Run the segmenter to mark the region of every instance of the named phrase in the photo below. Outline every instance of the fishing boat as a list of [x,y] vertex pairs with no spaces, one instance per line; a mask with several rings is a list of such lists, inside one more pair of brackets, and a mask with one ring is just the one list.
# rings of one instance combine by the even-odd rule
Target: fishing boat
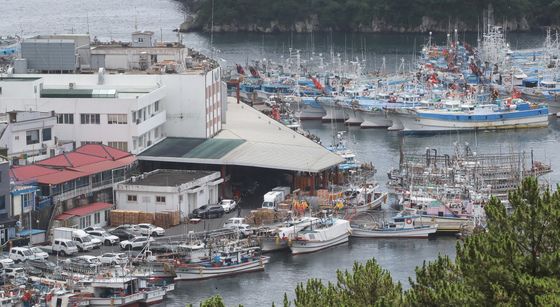
[[402,116],[401,121],[404,132],[420,132],[462,130],[493,129],[528,128],[537,127],[548,127],[548,108],[544,105],[531,104],[521,99],[508,99],[507,104],[501,106],[492,104],[484,105],[463,105],[453,108],[431,109],[418,109],[410,110],[413,116]]
[[428,236],[435,233],[438,228],[438,224],[423,224],[418,220],[418,216],[411,215],[409,216],[405,216],[393,217],[392,222],[377,224],[364,224],[352,225],[352,237],[373,238],[428,238]]
[[214,278],[250,272],[261,271],[265,269],[265,265],[269,262],[270,257],[260,255],[260,250],[257,248],[236,248],[230,251],[224,250],[215,254],[211,259],[193,260],[188,263],[181,263],[177,264],[175,269],[176,275],[175,280],[197,280]]
[[347,203],[347,209],[356,213],[379,209],[387,201],[388,193],[386,192],[378,191],[379,186],[377,183],[373,184],[364,184],[360,186],[352,186],[344,192],[345,200],[346,205]]
[[170,284],[165,286],[151,286],[148,281],[133,277],[118,277],[104,278],[96,277],[90,280],[86,279],[80,279],[79,284],[82,288],[82,291],[70,297],[71,304],[87,306],[132,306],[157,304],[163,301],[167,293],[174,290],[174,284]]
[[427,225],[430,224],[438,224],[437,232],[446,233],[458,233],[466,224],[472,224],[472,220],[473,216],[470,210],[462,208],[452,208],[438,201],[435,201],[423,209],[405,209],[398,214],[397,214],[396,218],[400,218],[410,216],[418,216],[417,221],[421,224]]
[[262,252],[269,252],[281,250],[289,248],[290,241],[294,238],[295,234],[313,223],[318,221],[320,219],[313,217],[302,217],[302,218],[291,221],[284,223],[282,227],[265,229],[258,234],[257,238]]
[[351,231],[350,223],[346,220],[329,217],[318,221],[298,232],[290,247],[293,255],[302,254],[315,252],[334,246],[348,242]]
[[325,109],[317,101],[317,97],[301,97],[297,102],[296,106],[291,108],[296,109],[295,114],[300,120],[312,120],[319,119],[323,118],[326,114]]

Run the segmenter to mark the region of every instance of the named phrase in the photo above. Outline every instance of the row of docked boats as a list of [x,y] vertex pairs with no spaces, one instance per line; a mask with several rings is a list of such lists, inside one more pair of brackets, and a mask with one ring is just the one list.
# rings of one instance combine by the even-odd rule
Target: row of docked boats
[[[242,93],[245,87],[263,97],[288,97],[294,116],[300,119],[321,119],[325,121],[344,121],[350,125],[358,125],[364,128],[386,128],[392,131],[416,132],[431,132],[457,130],[482,130],[547,127],[550,113],[557,112],[560,108],[555,99],[541,99],[542,93],[548,93],[546,97],[560,97],[556,94],[558,69],[556,53],[560,54],[560,43],[549,34],[546,39],[544,52],[513,52],[507,48],[500,30],[490,26],[491,33],[485,36],[479,49],[452,39],[442,46],[432,44],[431,37],[414,64],[414,69],[407,73],[403,69],[392,75],[378,74],[364,74],[360,62],[351,63],[348,70],[340,71],[340,59],[334,58],[331,66],[306,67],[306,72],[317,70],[314,74],[298,72],[301,62],[298,56],[293,62],[293,70],[276,70],[266,65],[256,67],[265,71],[257,77],[246,78],[241,86]],[[526,73],[538,79],[535,84],[520,81]],[[526,59],[531,54],[535,59],[531,62]]]

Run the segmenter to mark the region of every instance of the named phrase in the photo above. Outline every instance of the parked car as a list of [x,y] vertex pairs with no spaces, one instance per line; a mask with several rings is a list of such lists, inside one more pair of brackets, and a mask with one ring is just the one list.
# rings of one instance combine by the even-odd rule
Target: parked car
[[93,236],[90,234],[88,234],[88,236],[90,240],[94,246],[94,249],[98,249],[103,245],[103,241],[102,241],[98,238]]
[[101,263],[98,257],[89,255],[81,255],[83,256],[79,256],[71,258],[65,260],[64,265],[65,265],[67,269],[96,269],[99,265],[100,267]]
[[226,213],[228,213],[236,209],[237,205],[237,203],[235,200],[229,199],[224,199],[219,202],[218,205],[222,206],[222,207]]
[[120,244],[121,248],[124,249],[130,250],[131,249],[142,248],[150,242],[156,241],[151,237],[147,237],[139,236],[133,238],[129,240],[121,241]]
[[11,266],[15,264],[14,260],[13,260],[7,256],[0,256],[0,269],[2,269]]
[[118,237],[120,241],[127,240],[128,240],[135,237],[136,236],[134,232],[128,230],[123,228],[117,228],[109,232],[110,234]]
[[125,264],[128,262],[128,258],[126,254],[124,253],[106,253],[99,256],[99,258],[102,264],[111,264],[109,265]]
[[25,270],[21,267],[9,267],[4,269],[4,273],[7,278],[18,278],[22,277],[22,278],[26,277]]
[[120,240],[118,236],[109,233],[104,230],[93,230],[88,232],[92,237],[100,240],[104,245],[108,246],[113,245],[119,242]]
[[252,229],[251,229],[250,225],[244,223],[244,218],[243,218],[233,217],[235,218],[230,218],[225,224],[224,222],[223,228],[232,229],[240,233],[244,236],[247,236],[253,233]]
[[47,255],[49,254],[39,247],[32,247],[29,249],[33,252],[34,256],[34,260],[47,259],[48,259],[49,255]]
[[225,212],[222,206],[218,205],[204,205],[194,210],[193,209],[192,215],[193,217],[202,218],[209,218],[222,217],[225,213]]
[[24,262],[30,259],[35,259],[35,255],[34,254],[29,248],[23,247],[13,247],[9,252],[9,256],[15,263]]
[[155,226],[155,225],[145,223],[141,223],[141,224],[136,225],[132,228],[134,229],[138,232],[143,235],[159,236],[163,236],[165,234],[165,230],[163,228]]
[[97,226],[90,226],[83,229],[86,233],[89,233],[91,231],[104,231],[106,230],[101,227]]
[[26,263],[27,265],[32,266],[44,272],[52,272],[56,270],[57,266],[56,264],[50,261],[42,259],[39,259],[35,260],[28,260]]

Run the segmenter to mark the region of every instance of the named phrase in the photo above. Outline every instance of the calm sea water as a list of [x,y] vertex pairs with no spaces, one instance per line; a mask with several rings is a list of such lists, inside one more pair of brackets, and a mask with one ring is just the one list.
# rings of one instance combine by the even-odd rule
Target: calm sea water
[[[256,273],[217,280],[179,283],[175,291],[163,305],[170,306],[183,306],[188,303],[196,304],[205,298],[215,294],[222,294],[228,305],[241,304],[248,306],[269,306],[272,302],[281,303],[284,292],[292,296],[295,285],[312,277],[334,282],[337,269],[350,269],[354,261],[362,261],[375,257],[382,267],[390,271],[394,279],[407,286],[409,277],[413,276],[415,267],[436,258],[438,254],[455,255],[456,239],[449,237],[439,237],[432,240],[353,240],[348,244],[315,254],[294,256],[284,253],[272,255],[272,260],[265,272]],[[177,40],[177,34],[171,31],[179,26],[184,16],[175,2],[167,0],[130,0],[126,1],[106,0],[2,0],[0,6],[2,13],[0,20],[0,35],[18,35],[26,37],[31,35],[57,33],[88,33],[101,39],[128,40],[131,32],[136,29],[155,31],[158,39]],[[182,36],[183,42],[189,46],[220,58],[224,66],[265,58],[281,61],[287,54],[290,47],[302,50],[303,57],[310,57],[329,54],[331,49],[345,59],[366,58],[369,70],[378,68],[385,56],[388,70],[394,69],[403,57],[408,64],[413,53],[427,40],[427,34],[409,34],[405,35],[373,34],[368,35],[319,33],[298,35],[289,33],[274,35],[249,34],[243,33],[214,35],[211,49],[208,34],[189,33]],[[532,148],[536,159],[551,163],[555,169],[560,167],[560,157],[557,153],[560,128],[558,123],[552,122],[549,128],[499,132],[455,133],[404,137],[404,150],[423,152],[426,147],[436,147],[441,152],[452,152],[454,143],[469,143],[474,150],[479,152],[520,150],[529,153]],[[379,129],[363,130],[338,124],[336,130],[348,130],[349,147],[353,149],[361,161],[372,161],[378,169],[377,179],[381,182],[386,182],[386,171],[398,164],[399,148],[401,143],[399,134]],[[541,45],[544,38],[542,33],[527,34],[512,34],[507,37],[512,48],[530,48]],[[304,128],[319,136],[325,144],[329,144],[332,130],[331,125],[318,121],[304,122]],[[560,176],[554,172],[545,177],[552,184],[560,183]],[[387,217],[393,215],[392,208],[384,208],[378,215]],[[472,42],[476,43],[476,35],[459,35]],[[439,35],[433,39],[442,42],[445,36]]]

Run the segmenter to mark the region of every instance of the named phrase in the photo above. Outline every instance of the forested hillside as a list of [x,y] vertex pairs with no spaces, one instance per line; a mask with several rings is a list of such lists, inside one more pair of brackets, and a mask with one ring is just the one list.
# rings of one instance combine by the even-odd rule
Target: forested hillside
[[489,22],[504,25],[510,30],[527,30],[560,24],[560,0],[411,0],[232,0],[176,0],[182,3],[186,11],[194,17],[184,25],[183,30],[210,30],[212,11],[214,12],[214,31],[251,31],[260,32],[293,31],[301,32],[320,31],[403,32],[419,32],[428,30],[443,31],[455,28],[468,31],[475,31],[484,24]]

